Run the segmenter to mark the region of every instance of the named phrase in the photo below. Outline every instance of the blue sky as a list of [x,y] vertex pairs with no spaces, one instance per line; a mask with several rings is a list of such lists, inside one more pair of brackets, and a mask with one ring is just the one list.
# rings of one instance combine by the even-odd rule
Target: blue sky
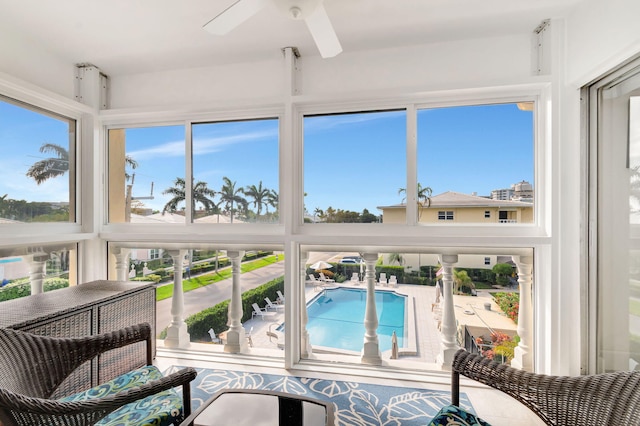
[[[404,111],[311,116],[304,119],[304,176],[305,206],[312,215],[315,208],[325,209],[329,207],[360,212],[365,208],[375,214],[381,213],[375,207],[402,202],[403,195],[398,195],[398,188],[406,188],[406,115]],[[448,190],[488,196],[493,189],[507,188],[524,179],[533,184],[533,113],[517,109],[515,104],[432,109],[418,111],[418,182],[433,188],[433,196]],[[226,175],[240,187],[262,183],[266,188],[278,190],[278,123],[276,119],[197,124],[193,127],[194,149],[194,179],[207,182],[210,189],[219,190]],[[38,186],[25,174],[30,165],[46,156],[37,150],[45,142],[55,143],[68,147],[67,124],[63,121],[0,102],[0,136],[4,154],[0,160],[0,196],[33,201],[59,201],[68,199],[68,179],[64,177],[52,179]],[[161,210],[168,199],[161,192],[171,186],[176,177],[185,176],[184,126],[161,126],[150,128],[126,129],[126,152],[140,164],[135,171],[134,196],[148,196],[154,182],[154,200],[142,200],[146,206]]]

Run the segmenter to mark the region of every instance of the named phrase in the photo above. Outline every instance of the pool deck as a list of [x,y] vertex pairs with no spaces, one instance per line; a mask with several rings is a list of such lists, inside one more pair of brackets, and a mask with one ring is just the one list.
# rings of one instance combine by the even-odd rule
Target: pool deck
[[[376,289],[395,291],[413,298],[415,309],[415,318],[413,322],[415,337],[415,345],[408,345],[407,349],[400,352],[399,360],[435,363],[440,350],[441,342],[441,334],[438,328],[438,324],[440,315],[437,306],[432,307],[436,299],[436,287],[400,284],[396,288],[384,287],[377,285]],[[477,296],[453,296],[457,323],[476,327],[510,330],[515,331],[517,326],[501,312],[489,293],[480,291]],[[252,328],[251,337],[253,344],[252,352],[257,354],[265,350],[277,350],[281,351],[284,344],[284,334],[276,331],[276,327],[284,321],[284,314],[279,310],[277,314],[269,320],[264,320],[257,318],[245,322],[244,326],[247,331]],[[321,290],[309,284],[305,289],[306,301],[312,300]],[[345,287],[365,288],[364,284],[354,285],[350,282],[338,284]],[[390,351],[385,351],[382,355],[383,359],[390,359]],[[491,311],[485,309],[484,303],[491,303]]]

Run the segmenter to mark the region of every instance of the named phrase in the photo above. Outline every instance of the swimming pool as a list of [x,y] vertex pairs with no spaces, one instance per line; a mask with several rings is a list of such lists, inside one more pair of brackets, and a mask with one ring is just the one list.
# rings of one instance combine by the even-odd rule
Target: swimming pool
[[[307,330],[309,334],[310,341],[313,346],[321,346],[359,352],[363,347],[365,329],[364,324],[366,301],[366,289],[336,288],[326,289],[308,303],[307,308],[308,317]],[[391,349],[391,335],[395,330],[398,340],[398,346],[403,347],[404,343],[406,316],[406,303],[407,297],[388,290],[375,290],[376,310],[379,323],[377,331],[381,353]]]

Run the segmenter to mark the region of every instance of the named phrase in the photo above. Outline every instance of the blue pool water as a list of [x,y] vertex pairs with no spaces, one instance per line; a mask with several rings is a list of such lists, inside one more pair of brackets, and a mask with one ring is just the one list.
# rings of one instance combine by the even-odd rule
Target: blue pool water
[[[364,323],[366,300],[366,290],[346,288],[325,289],[320,295],[312,300],[307,306],[308,318],[307,328],[310,338],[311,344],[354,351],[362,351],[365,330]],[[406,297],[389,291],[375,291],[377,317],[379,322],[377,332],[381,351],[391,350],[391,332],[396,331],[399,347],[403,347]]]

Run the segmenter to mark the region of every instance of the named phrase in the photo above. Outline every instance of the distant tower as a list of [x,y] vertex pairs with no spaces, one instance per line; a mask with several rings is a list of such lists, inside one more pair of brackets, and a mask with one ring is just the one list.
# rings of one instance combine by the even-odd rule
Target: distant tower
[[512,185],[513,191],[514,192],[510,200],[516,201],[527,202],[533,202],[533,194],[534,196],[533,186],[528,182],[524,180],[516,184]]
[[511,188],[497,189],[491,191],[491,199],[496,200],[506,200],[526,202],[533,202],[533,186],[528,182],[523,180],[521,182],[511,185]]

